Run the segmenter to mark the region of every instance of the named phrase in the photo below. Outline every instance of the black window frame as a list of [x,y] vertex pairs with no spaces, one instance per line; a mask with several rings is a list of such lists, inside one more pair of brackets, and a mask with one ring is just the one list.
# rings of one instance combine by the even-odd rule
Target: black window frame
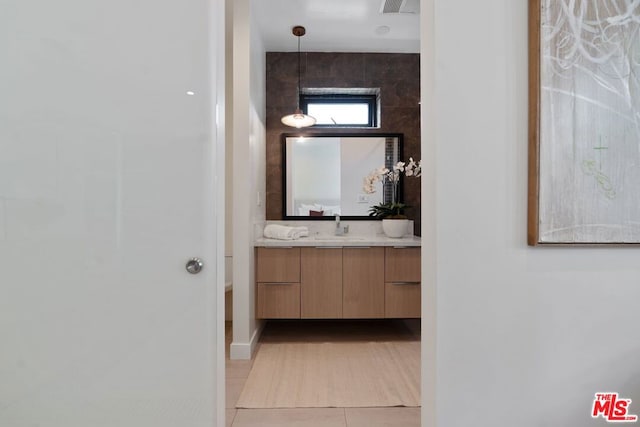
[[308,114],[308,104],[367,104],[369,109],[368,120],[368,124],[317,124],[313,126],[316,128],[378,128],[378,96],[375,94],[308,94],[300,93],[300,108],[306,114]]

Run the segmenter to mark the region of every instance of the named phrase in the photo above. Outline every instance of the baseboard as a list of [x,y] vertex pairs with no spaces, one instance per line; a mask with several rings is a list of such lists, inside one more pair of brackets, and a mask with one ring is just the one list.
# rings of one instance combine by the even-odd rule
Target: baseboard
[[264,327],[264,320],[258,323],[257,327],[252,336],[249,342],[245,343],[232,342],[230,346],[230,360],[250,360],[255,352],[258,342]]

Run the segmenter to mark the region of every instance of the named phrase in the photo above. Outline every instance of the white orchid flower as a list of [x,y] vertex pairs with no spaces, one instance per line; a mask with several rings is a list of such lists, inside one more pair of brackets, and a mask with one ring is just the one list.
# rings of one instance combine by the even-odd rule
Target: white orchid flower
[[363,191],[368,194],[371,194],[375,192],[375,188],[371,185],[369,184],[365,184],[363,187]]
[[375,171],[374,171],[377,175],[381,176],[385,175],[389,173],[389,169],[387,168],[384,165],[380,167]]
[[409,162],[405,168],[405,175],[409,177],[414,175],[414,170],[416,166],[416,164],[412,157],[410,157],[409,160]]
[[405,163],[400,161],[393,167],[393,169],[394,171],[403,172],[404,170]]
[[410,157],[408,163],[400,161],[395,164],[392,170],[383,165],[370,172],[363,180],[363,193],[371,194],[376,192],[376,184],[379,182],[385,183],[387,182],[393,184],[394,192],[394,204],[395,202],[397,186],[401,173],[404,172],[407,177],[421,177],[421,159],[417,164],[412,157]]

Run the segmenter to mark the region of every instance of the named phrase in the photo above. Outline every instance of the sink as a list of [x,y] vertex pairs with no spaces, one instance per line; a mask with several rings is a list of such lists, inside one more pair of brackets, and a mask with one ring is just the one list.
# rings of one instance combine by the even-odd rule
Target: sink
[[330,241],[343,240],[356,241],[360,241],[364,240],[364,238],[359,236],[345,235],[322,234],[317,234],[312,237],[315,240]]

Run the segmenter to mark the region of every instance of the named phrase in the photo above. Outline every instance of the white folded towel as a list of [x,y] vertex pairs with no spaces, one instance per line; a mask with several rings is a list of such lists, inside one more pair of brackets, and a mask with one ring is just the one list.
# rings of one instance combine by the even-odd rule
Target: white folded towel
[[268,224],[265,228],[263,233],[265,237],[274,239],[287,240],[293,240],[308,236],[309,232],[307,227],[293,227],[285,226],[274,224]]
[[296,234],[298,238],[301,237],[307,237],[309,236],[309,232],[308,227],[301,226],[299,227],[294,227],[295,231],[295,235]]

